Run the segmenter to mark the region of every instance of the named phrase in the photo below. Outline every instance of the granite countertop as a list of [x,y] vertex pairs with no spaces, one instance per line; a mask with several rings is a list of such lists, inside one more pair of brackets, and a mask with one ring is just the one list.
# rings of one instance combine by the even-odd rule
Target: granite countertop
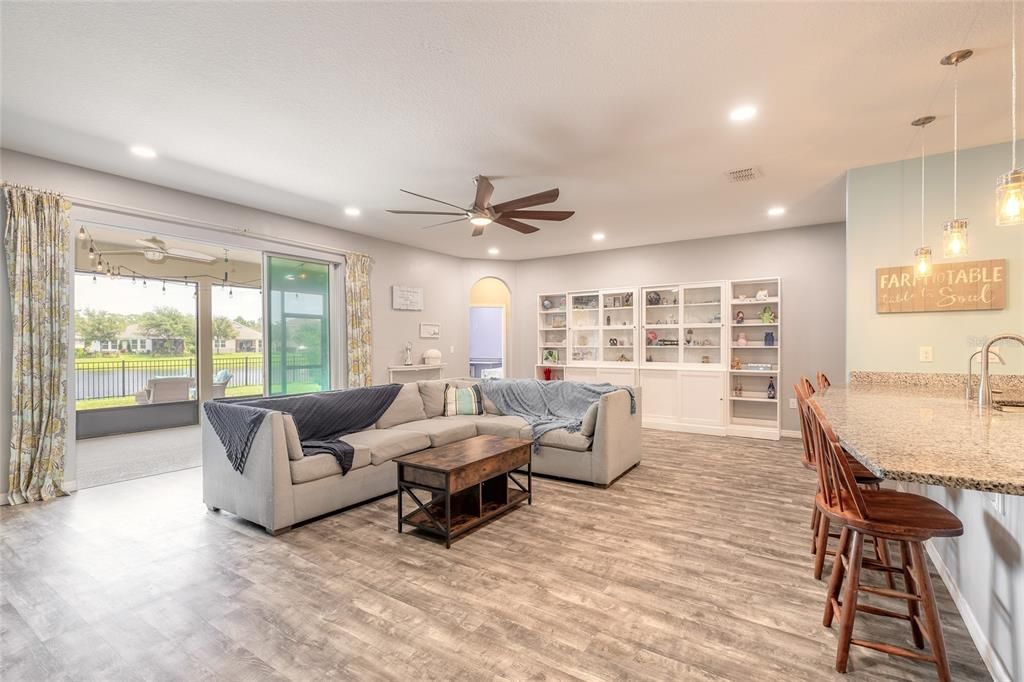
[[1008,413],[979,408],[975,403],[969,404],[962,393],[946,388],[929,388],[898,386],[856,385],[848,387],[834,386],[814,396],[845,448],[871,471],[885,479],[1024,496],[1024,413]]

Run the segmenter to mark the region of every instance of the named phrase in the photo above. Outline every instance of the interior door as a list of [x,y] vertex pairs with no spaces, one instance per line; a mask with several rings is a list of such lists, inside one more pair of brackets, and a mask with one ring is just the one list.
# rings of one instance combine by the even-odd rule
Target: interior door
[[470,367],[472,376],[478,378],[501,378],[505,377],[504,366],[504,320],[505,308],[500,306],[471,306],[470,311]]
[[265,345],[269,380],[267,392],[271,395],[283,395],[331,389],[331,376],[330,265],[326,263],[266,255],[266,268],[267,341]]

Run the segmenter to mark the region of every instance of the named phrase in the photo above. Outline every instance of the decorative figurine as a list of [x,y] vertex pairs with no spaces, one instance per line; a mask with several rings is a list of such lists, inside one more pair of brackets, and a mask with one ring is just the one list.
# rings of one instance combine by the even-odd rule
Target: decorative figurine
[[730,368],[734,370],[738,370],[742,369],[742,364],[738,357],[734,357],[731,362]]
[[762,323],[766,324],[770,324],[775,322],[775,312],[767,305],[763,307],[763,308],[760,314],[760,319]]
[[542,302],[542,307],[546,310],[550,310],[553,304],[552,303],[550,299],[544,299]]
[[658,340],[658,336],[656,332],[652,330],[648,330],[647,335],[647,345],[655,345],[656,341]]
[[606,315],[606,326],[611,326],[611,317],[610,315]]
[[623,295],[623,306],[628,307],[632,306],[633,300],[633,294],[630,292]]
[[619,358],[618,356],[618,361],[621,362],[628,362],[630,361],[625,354],[620,354]]
[[737,339],[736,344],[738,346],[747,346],[748,340],[745,332],[740,332]]
[[776,388],[774,382],[774,378],[770,377],[767,389],[767,395],[768,399],[776,399]]
[[549,349],[544,351],[542,363],[546,364],[558,364],[558,354],[556,350]]
[[755,296],[755,300],[760,301],[764,301],[768,299],[768,289],[758,290]]
[[775,338],[774,331],[767,331],[764,335],[764,344],[766,347],[775,346]]
[[734,388],[734,395],[740,398],[743,394],[743,389],[742,384],[738,382]]
[[707,355],[703,355],[701,361],[702,364],[710,364],[710,356]]
[[412,359],[412,342],[406,342],[404,349],[405,355],[403,364],[406,366],[410,366],[413,364]]
[[552,371],[553,371],[551,367],[545,367],[543,370],[544,380],[546,381],[550,381],[552,377]]
[[655,291],[647,292],[647,304],[652,306],[661,305],[661,297],[659,292]]
[[616,338],[610,338],[608,344],[609,342],[609,346],[613,347],[617,347],[618,345],[618,339]]
[[735,315],[734,324],[743,324],[745,320],[745,316],[742,310],[737,310]]
[[692,345],[693,343],[694,334],[693,329],[687,329],[685,333],[685,345]]

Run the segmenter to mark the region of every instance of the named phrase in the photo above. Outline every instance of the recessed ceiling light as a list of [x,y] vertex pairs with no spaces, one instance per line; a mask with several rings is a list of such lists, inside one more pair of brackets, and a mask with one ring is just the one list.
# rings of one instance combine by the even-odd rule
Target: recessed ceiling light
[[498,248],[494,247],[490,247],[487,252],[491,255],[498,255],[500,252]]
[[344,209],[345,216],[353,217],[357,217],[361,215],[361,210],[357,207],[353,206],[349,206]]
[[767,212],[768,216],[777,217],[783,215],[786,213],[785,207],[779,206],[774,206],[769,208]]
[[605,238],[605,234],[601,232],[597,232],[592,235],[592,239],[595,241],[603,241]]
[[129,148],[131,153],[141,158],[152,159],[157,157],[157,153],[153,148],[143,145],[134,145]]
[[734,122],[747,122],[754,119],[757,115],[757,108],[752,105],[745,105],[733,109],[729,114],[730,120]]

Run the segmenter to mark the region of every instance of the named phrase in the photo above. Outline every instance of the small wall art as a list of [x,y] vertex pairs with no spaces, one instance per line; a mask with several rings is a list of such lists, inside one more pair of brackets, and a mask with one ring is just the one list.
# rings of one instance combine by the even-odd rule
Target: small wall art
[[441,331],[440,324],[436,323],[419,323],[419,337],[427,339],[439,339],[441,335]]

